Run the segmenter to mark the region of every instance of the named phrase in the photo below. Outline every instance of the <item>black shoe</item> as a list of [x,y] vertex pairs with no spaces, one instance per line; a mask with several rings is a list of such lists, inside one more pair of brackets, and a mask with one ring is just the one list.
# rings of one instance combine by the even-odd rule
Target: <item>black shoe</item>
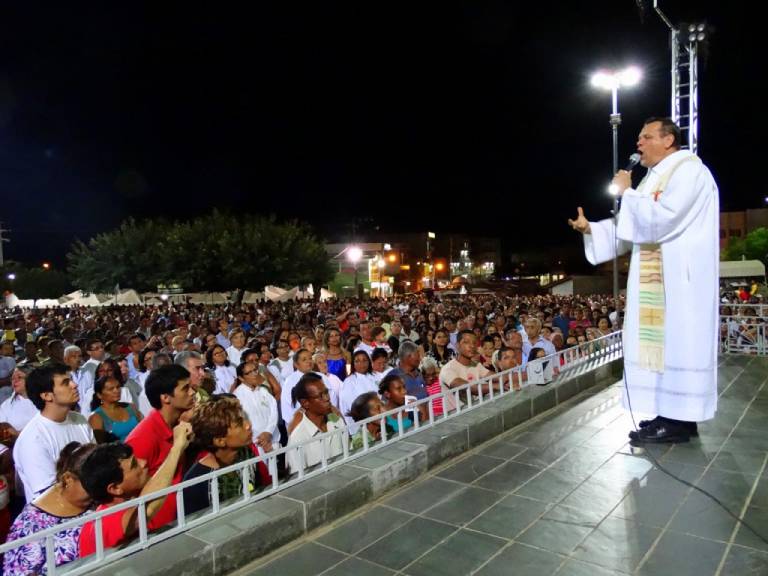
[[645,427],[638,431],[632,431],[629,435],[630,439],[639,443],[684,443],[690,441],[690,434],[686,426],[679,424],[669,422],[665,420],[661,420]]
[[[699,435],[696,422],[687,422],[677,421],[686,427],[690,437],[698,437]],[[649,426],[665,419],[661,416],[657,416],[657,417],[651,420],[641,420],[638,424],[638,428],[642,430],[643,429]]]
[[642,420],[638,423],[638,427],[641,429],[645,428],[652,424],[656,423],[658,421],[663,418],[661,416],[657,416],[656,418],[649,420]]

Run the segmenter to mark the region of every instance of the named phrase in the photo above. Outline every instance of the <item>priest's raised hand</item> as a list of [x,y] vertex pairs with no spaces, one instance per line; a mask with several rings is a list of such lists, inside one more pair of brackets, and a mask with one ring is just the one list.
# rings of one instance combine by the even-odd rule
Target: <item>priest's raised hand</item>
[[577,207],[577,216],[576,220],[568,219],[568,225],[572,227],[574,230],[583,234],[590,234],[591,232],[589,221],[585,218],[582,207]]

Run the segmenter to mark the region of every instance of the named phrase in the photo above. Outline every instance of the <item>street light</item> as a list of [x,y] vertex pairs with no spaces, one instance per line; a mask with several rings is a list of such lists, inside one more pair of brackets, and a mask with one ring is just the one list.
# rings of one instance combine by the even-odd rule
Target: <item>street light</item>
[[358,283],[358,272],[357,263],[361,260],[363,253],[361,249],[357,246],[353,246],[348,249],[347,254],[348,259],[353,263],[354,267],[354,284],[355,294],[360,298]]
[[50,263],[46,262],[43,262],[42,264],[42,268],[46,270],[49,270],[51,266]]
[[11,281],[15,280],[16,278],[16,277],[15,273],[11,273],[7,274],[7,279]]
[[[642,75],[641,70],[633,65],[622,70],[612,71],[603,70],[599,71],[592,76],[591,83],[596,88],[610,91],[612,98],[612,112],[610,116],[610,124],[612,128],[613,160],[613,174],[618,173],[618,128],[621,123],[621,116],[618,110],[618,89],[636,86],[640,82]],[[614,304],[618,306],[619,289],[618,284],[618,256],[614,253],[613,264],[613,290]],[[613,214],[616,226],[618,222],[619,202],[617,187],[610,185],[609,192],[613,197]]]

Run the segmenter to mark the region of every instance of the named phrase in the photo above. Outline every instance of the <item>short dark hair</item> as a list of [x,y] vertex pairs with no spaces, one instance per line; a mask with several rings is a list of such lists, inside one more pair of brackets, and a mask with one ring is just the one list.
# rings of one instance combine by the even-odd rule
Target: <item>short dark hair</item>
[[383,396],[384,393],[388,391],[390,386],[394,381],[399,380],[404,382],[403,378],[398,374],[394,374],[390,372],[380,381],[379,386],[379,395]]
[[[305,348],[299,348],[294,354],[292,360],[294,367],[299,359],[299,356],[303,353],[310,353],[308,352],[310,351]],[[311,352],[310,354],[310,360],[311,358]]]
[[91,347],[95,344],[98,343],[103,345],[103,341],[99,338],[91,338],[86,341],[86,352],[90,351]]
[[145,343],[146,339],[146,338],[143,334],[139,333],[133,333],[135,334],[131,334],[128,340],[129,342],[135,339],[138,339]]
[[370,417],[371,415],[369,407],[369,403],[375,398],[379,398],[377,392],[368,392],[359,395],[353,402],[348,413],[348,415],[356,422]]
[[463,338],[465,335],[469,335],[473,337],[474,338],[476,338],[476,333],[472,330],[464,329],[459,332],[457,336],[457,343],[461,342]]
[[118,484],[123,481],[123,472],[120,461],[130,458],[133,454],[133,449],[128,445],[117,442],[98,445],[82,463],[80,479],[84,489],[97,504],[105,504],[110,502],[112,498],[108,491],[109,484]]
[[382,327],[379,326],[372,329],[371,333],[371,337],[375,339],[375,337],[382,333],[386,334],[386,330]]
[[291,391],[292,406],[296,406],[302,399],[309,399],[309,395],[307,390],[307,386],[313,385],[323,381],[321,376],[319,374],[312,372],[308,372],[302,376]]
[[[261,345],[254,345],[242,351],[241,356],[241,363],[244,362],[247,357],[251,354],[255,354],[260,357],[261,353]],[[254,362],[258,362],[258,359]]]
[[682,145],[682,135],[681,130],[677,124],[669,117],[651,117],[645,120],[644,125],[647,125],[656,122],[661,123],[660,131],[663,136],[673,135],[673,148],[680,149]]
[[46,403],[41,396],[42,393],[53,392],[54,382],[54,375],[65,375],[69,373],[69,369],[66,365],[59,363],[54,363],[37,368],[30,372],[27,378],[26,387],[28,397],[37,409],[41,411],[45,408]]
[[388,352],[384,348],[380,348],[376,347],[373,351],[371,355],[371,362],[375,361],[380,358],[388,358],[389,356]]
[[170,364],[160,367],[150,372],[145,384],[145,392],[150,405],[158,411],[161,407],[161,395],[165,394],[172,396],[179,381],[189,379],[190,375],[187,369],[181,366],[174,364]]

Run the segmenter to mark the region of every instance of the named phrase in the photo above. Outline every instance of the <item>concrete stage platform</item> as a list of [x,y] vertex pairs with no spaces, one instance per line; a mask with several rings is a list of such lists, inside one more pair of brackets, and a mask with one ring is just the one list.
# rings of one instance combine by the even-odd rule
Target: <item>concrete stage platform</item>
[[[413,482],[326,527],[239,570],[236,575],[323,576],[435,575],[596,576],[636,574],[665,576],[768,575],[768,546],[705,496],[667,476],[628,444],[627,433],[633,425],[620,406],[619,384],[600,390],[588,390],[546,413],[430,470]],[[713,421],[699,425],[700,437],[686,444],[653,448],[653,455],[671,472],[716,495],[727,507],[768,537],[768,358],[729,356],[720,358],[718,414]]]

